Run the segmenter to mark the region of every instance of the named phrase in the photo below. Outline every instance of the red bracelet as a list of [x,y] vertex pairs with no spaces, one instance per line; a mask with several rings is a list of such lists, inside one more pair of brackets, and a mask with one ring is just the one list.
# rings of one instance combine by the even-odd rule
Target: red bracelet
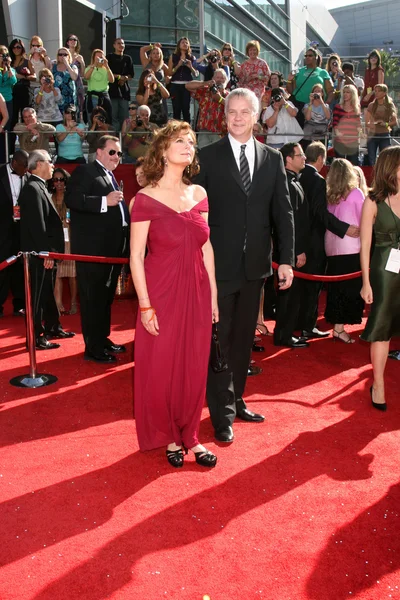
[[155,309],[151,306],[149,307],[140,307],[140,311],[143,312],[145,312],[149,310],[153,310]]

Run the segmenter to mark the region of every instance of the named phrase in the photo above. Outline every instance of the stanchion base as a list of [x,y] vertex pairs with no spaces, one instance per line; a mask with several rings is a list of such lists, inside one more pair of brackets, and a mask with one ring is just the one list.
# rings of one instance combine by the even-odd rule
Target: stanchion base
[[37,374],[34,378],[29,375],[31,374],[28,374],[15,377],[10,380],[10,384],[17,387],[30,388],[37,388],[47,386],[52,384],[58,381],[58,378],[56,376],[48,374]]

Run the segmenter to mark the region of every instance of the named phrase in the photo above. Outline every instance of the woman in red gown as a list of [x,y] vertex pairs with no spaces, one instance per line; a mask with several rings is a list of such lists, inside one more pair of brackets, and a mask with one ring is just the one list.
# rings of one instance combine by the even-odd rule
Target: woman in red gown
[[[190,178],[198,172],[198,165],[195,155],[195,136],[187,122],[171,121],[156,135],[143,165],[147,186],[137,193],[131,215],[131,270],[139,302],[139,307],[135,341],[135,372],[134,393],[136,425],[140,450],[148,450],[165,446],[168,460],[173,467],[183,467],[184,457],[183,451],[192,450],[198,463],[207,467],[214,467],[218,458],[197,441],[202,409],[204,405],[211,336],[212,321],[218,321],[217,292],[215,279],[213,250],[209,239],[208,204],[205,189],[190,183]],[[146,244],[149,252],[145,259]]]

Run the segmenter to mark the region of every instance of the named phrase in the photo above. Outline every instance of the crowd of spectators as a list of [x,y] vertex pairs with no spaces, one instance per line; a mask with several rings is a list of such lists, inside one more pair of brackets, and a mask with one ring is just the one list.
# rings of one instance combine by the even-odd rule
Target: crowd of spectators
[[[253,131],[259,139],[278,149],[288,142],[300,142],[304,151],[312,141],[320,140],[332,149],[329,154],[338,158],[347,158],[353,164],[375,164],[377,152],[390,144],[391,131],[397,126],[397,112],[384,83],[385,75],[379,51],[374,49],[368,54],[365,80],[355,74],[354,63],[342,60],[338,54],[330,54],[323,69],[321,54],[315,44],[305,50],[304,66],[287,73],[271,71],[268,64],[260,55],[260,43],[256,40],[248,41],[245,50],[246,59],[239,62],[230,43],[224,43],[220,49],[212,48],[196,59],[188,37],[182,37],[166,60],[160,42],[150,43],[140,48],[141,69],[136,90],[130,86],[135,75],[132,59],[125,51],[125,41],[119,37],[113,41],[113,52],[106,55],[101,49],[94,49],[87,66],[81,52],[80,40],[71,33],[52,61],[39,36],[33,36],[27,49],[21,39],[14,39],[8,47],[0,45],[0,103],[1,119],[0,128],[18,135],[20,147],[29,151],[40,148],[48,150],[51,130],[42,130],[45,124],[57,129],[57,136],[52,139],[60,163],[64,160],[86,160],[81,144],[86,140],[89,144],[89,161],[94,155],[98,132],[121,135],[125,161],[134,162],[145,153],[156,129],[168,123],[170,102],[173,119],[190,121],[197,133],[199,147],[204,147],[226,133],[224,113],[225,97],[234,89],[241,87],[253,90],[259,101],[259,120]],[[39,136],[26,134],[33,122],[26,123],[26,108],[36,109]],[[16,135],[10,134],[8,138],[8,156],[15,150]],[[6,162],[6,147],[2,135],[0,141],[0,162]],[[75,112],[74,127],[66,126],[72,108]],[[365,149],[363,158],[360,150],[363,145]]]

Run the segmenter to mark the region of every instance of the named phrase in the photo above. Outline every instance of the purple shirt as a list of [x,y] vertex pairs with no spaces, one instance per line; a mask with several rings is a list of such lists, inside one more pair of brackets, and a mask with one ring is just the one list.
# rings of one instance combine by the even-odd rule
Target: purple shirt
[[[335,205],[328,204],[328,211],[333,214],[339,219],[353,225],[360,226],[361,218],[361,213],[364,200],[364,196],[361,189],[357,188],[352,190],[345,200],[342,198],[339,204]],[[325,232],[325,250],[327,256],[332,256],[354,254],[360,253],[360,238],[353,238],[346,235],[342,239],[329,231]]]

